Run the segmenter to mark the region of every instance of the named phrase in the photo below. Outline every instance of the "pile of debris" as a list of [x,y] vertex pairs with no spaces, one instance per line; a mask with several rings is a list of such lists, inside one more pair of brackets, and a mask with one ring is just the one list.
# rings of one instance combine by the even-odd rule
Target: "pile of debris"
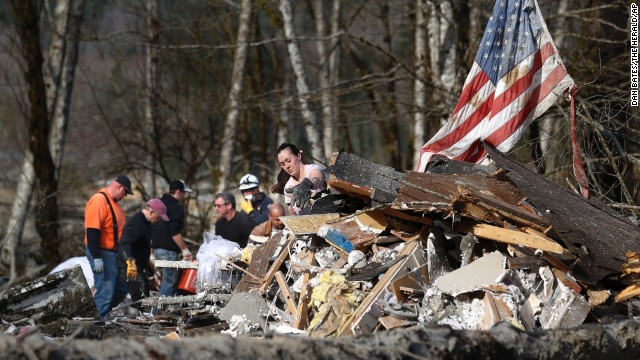
[[[502,322],[526,331],[571,328],[587,323],[603,323],[621,316],[635,318],[638,306],[634,298],[640,287],[620,275],[629,251],[640,251],[640,233],[639,228],[595,199],[586,200],[550,182],[496,151],[489,149],[494,166],[482,166],[442,159],[432,162],[426,173],[401,173],[345,152],[336,153],[328,169],[331,193],[317,200],[303,215],[281,217],[287,228],[241,254],[225,257],[228,275],[220,283],[188,296],[144,299],[142,306],[148,312],[111,317],[106,326],[115,323],[125,324],[131,333],[153,335],[173,333],[174,338],[214,331],[232,334],[301,333],[316,337],[369,334],[384,330],[438,324],[461,330],[488,330]],[[197,264],[184,262],[165,264],[157,261],[157,266],[196,268]],[[628,274],[639,273],[631,263],[624,266]],[[0,300],[0,309],[7,309],[8,297]],[[624,297],[614,297],[631,284]],[[628,254],[630,261],[639,258]]]

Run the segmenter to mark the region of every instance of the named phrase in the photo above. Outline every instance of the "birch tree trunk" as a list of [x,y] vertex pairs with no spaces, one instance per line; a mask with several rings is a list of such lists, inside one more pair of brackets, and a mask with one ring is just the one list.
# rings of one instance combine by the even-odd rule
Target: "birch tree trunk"
[[58,243],[58,225],[57,186],[54,162],[49,147],[49,136],[51,132],[51,126],[47,104],[47,93],[44,78],[44,59],[40,43],[40,13],[38,5],[33,1],[27,1],[13,0],[11,3],[17,31],[20,39],[20,50],[25,63],[24,79],[26,84],[29,109],[27,115],[28,143],[29,149],[33,155],[33,164],[35,176],[35,183],[34,190],[37,202],[36,213],[36,228],[42,240],[41,250],[46,259],[52,262],[58,262],[60,257],[56,247],[50,247],[51,241]]
[[314,158],[318,159],[324,156],[320,134],[318,130],[316,118],[309,105],[309,89],[301,55],[296,38],[296,34],[293,28],[293,22],[291,8],[289,0],[280,0],[280,4],[279,9],[283,17],[283,23],[290,60],[296,79],[296,84],[303,121],[305,125],[305,129],[311,149],[312,155]]
[[[558,165],[558,153],[553,154],[550,150],[557,144],[558,137],[554,135],[559,133],[562,123],[552,116],[546,115],[537,121],[540,130],[539,133],[539,145],[541,159],[536,159],[536,163],[538,172],[545,175],[556,170]],[[565,34],[567,33],[568,21],[557,21],[553,37],[555,44],[558,49],[563,49],[565,44]],[[560,18],[566,14],[568,7],[568,0],[559,0],[557,3],[557,13]]]
[[447,0],[437,3],[430,1],[427,4],[430,13],[428,21],[428,32],[430,67],[435,90],[433,93],[433,102],[443,107],[441,113],[447,114],[440,118],[440,126],[444,125],[448,119],[448,115],[454,106],[453,101],[439,94],[447,94],[451,93],[456,83],[456,66],[455,33],[453,11],[453,7],[450,1]]
[[[156,129],[156,125],[159,124],[158,113],[158,74],[157,70],[158,62],[157,50],[156,46],[158,41],[159,33],[159,28],[157,4],[157,0],[148,0],[147,5],[147,47],[146,66],[146,90],[145,119],[145,133],[144,133],[147,152],[147,166],[144,177],[144,190],[150,199],[156,196],[155,179],[155,171],[156,163],[154,154],[159,153],[159,149],[154,144],[158,144]],[[156,147],[156,149],[151,148]]]
[[[338,85],[339,80],[340,56],[340,38],[335,35],[340,31],[340,20],[341,0],[333,0],[330,21],[331,33],[332,37],[330,43],[329,68],[329,82],[331,87],[334,88]],[[330,96],[331,111],[333,123],[332,122],[333,128],[330,135],[335,139],[336,134],[338,133],[339,125],[339,117],[338,98],[335,96]],[[338,146],[335,140],[333,140],[331,145],[334,151],[344,147],[344,144]],[[327,136],[325,132],[325,137]]]
[[[289,110],[291,106],[289,98],[287,95],[291,92],[290,89],[291,67],[287,64],[283,64],[284,72],[282,93],[285,94],[281,99],[280,109],[278,118],[279,120],[279,125],[277,131],[277,146],[283,143],[288,142],[289,133],[288,129],[288,125],[290,122]],[[277,174],[277,170],[274,175],[274,181],[276,180]]]
[[[396,81],[387,81],[385,92],[375,92],[378,102],[385,107],[379,113],[388,115],[384,117],[379,117],[378,122],[379,127],[385,140],[385,147],[387,152],[391,158],[391,166],[397,169],[403,169],[402,156],[400,149],[400,137],[398,123],[399,116],[397,103],[399,103],[396,91]],[[393,53],[393,39],[392,21],[390,12],[394,3],[390,0],[378,2],[383,23],[383,41],[388,52]],[[383,65],[385,73],[392,74],[394,68],[398,65],[390,58],[386,56]]]
[[327,54],[326,43],[324,39],[326,36],[326,29],[324,17],[324,8],[323,4],[324,0],[313,0],[315,19],[316,34],[319,39],[316,43],[320,65],[319,72],[319,80],[321,97],[322,111],[323,137],[324,156],[325,162],[329,160],[333,151],[335,150],[334,141],[335,121],[331,99],[331,85],[329,75],[329,61]]
[[[53,180],[57,183],[63,159],[63,151],[69,114],[69,109],[78,54],[79,33],[84,11],[84,0],[60,0],[56,4],[54,16],[49,16],[53,21],[48,65],[45,69],[44,81],[47,85],[46,89],[46,103],[50,111],[51,118],[44,123],[52,124],[48,138],[48,145],[51,159],[53,163]],[[24,225],[29,211],[29,206],[36,182],[33,153],[30,147],[26,152],[14,200],[0,257],[0,264],[9,265],[13,272],[15,268],[15,251],[22,237]],[[56,238],[43,238],[43,255],[54,255],[50,260],[55,261],[59,244]]]
[[425,134],[426,89],[425,82],[427,76],[425,63],[427,62],[426,31],[425,27],[426,21],[425,13],[426,9],[425,0],[417,0],[416,5],[415,49],[414,49],[416,76],[414,83],[414,138],[413,142],[414,148],[414,154],[412,168],[416,169],[419,159],[421,147],[425,144],[427,140]]
[[85,0],[59,0],[56,7],[55,24],[55,32],[52,36],[52,41],[49,51],[50,58],[49,65],[52,74],[59,73],[57,77],[49,76],[44,77],[50,92],[54,92],[56,96],[48,96],[49,109],[52,109],[52,125],[50,139],[50,148],[56,168],[56,176],[59,180],[59,174],[62,164],[69,117],[69,111],[75,76],[75,71],[78,59],[80,28],[83,20]]
[[220,179],[218,191],[223,191],[228,190],[234,151],[234,146],[237,136],[236,132],[238,123],[240,94],[242,90],[244,72],[248,48],[250,17],[252,6],[252,0],[243,0],[241,4],[237,45],[231,78],[231,87],[229,95],[229,107],[225,123],[220,160]]

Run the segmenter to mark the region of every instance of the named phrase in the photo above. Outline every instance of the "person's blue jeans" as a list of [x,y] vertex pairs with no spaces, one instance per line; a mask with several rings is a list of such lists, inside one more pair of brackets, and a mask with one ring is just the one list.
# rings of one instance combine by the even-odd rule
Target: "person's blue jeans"
[[94,280],[96,291],[94,297],[94,301],[97,308],[100,320],[104,319],[115,305],[114,299],[119,299],[115,302],[121,301],[126,295],[128,290],[126,284],[118,279],[118,270],[116,264],[117,253],[102,249],[100,250],[104,268],[102,273],[96,273],[94,266],[94,259],[86,246],[85,251],[91,267],[93,271]]
[[[174,268],[162,268],[161,275],[162,273],[162,280],[159,293],[159,296],[174,296],[176,292],[180,271]],[[154,251],[154,255],[156,260],[162,260],[177,261],[179,253],[165,249],[157,248]]]

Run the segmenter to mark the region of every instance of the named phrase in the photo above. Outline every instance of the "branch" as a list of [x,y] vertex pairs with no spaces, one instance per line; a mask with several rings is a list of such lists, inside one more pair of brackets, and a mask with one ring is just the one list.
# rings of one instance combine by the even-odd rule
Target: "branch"
[[627,202],[630,204],[633,204],[633,199],[622,178],[622,176],[613,158],[613,155],[611,151],[606,142],[606,140],[602,134],[596,123],[591,117],[587,108],[582,101],[580,106],[584,109],[585,115],[581,117],[591,126],[604,150],[608,158],[617,178]]

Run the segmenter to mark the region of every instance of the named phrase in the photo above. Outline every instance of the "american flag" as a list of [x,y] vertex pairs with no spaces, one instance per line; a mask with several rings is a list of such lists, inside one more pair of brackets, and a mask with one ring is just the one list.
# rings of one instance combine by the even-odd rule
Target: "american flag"
[[433,155],[437,154],[461,161],[480,162],[486,154],[481,142],[485,141],[504,153],[515,145],[529,125],[575,84],[572,78],[568,75],[542,17],[537,2],[533,0],[497,0],[486,28],[471,70],[465,82],[458,104],[447,122],[421,149],[417,171],[423,171]]

